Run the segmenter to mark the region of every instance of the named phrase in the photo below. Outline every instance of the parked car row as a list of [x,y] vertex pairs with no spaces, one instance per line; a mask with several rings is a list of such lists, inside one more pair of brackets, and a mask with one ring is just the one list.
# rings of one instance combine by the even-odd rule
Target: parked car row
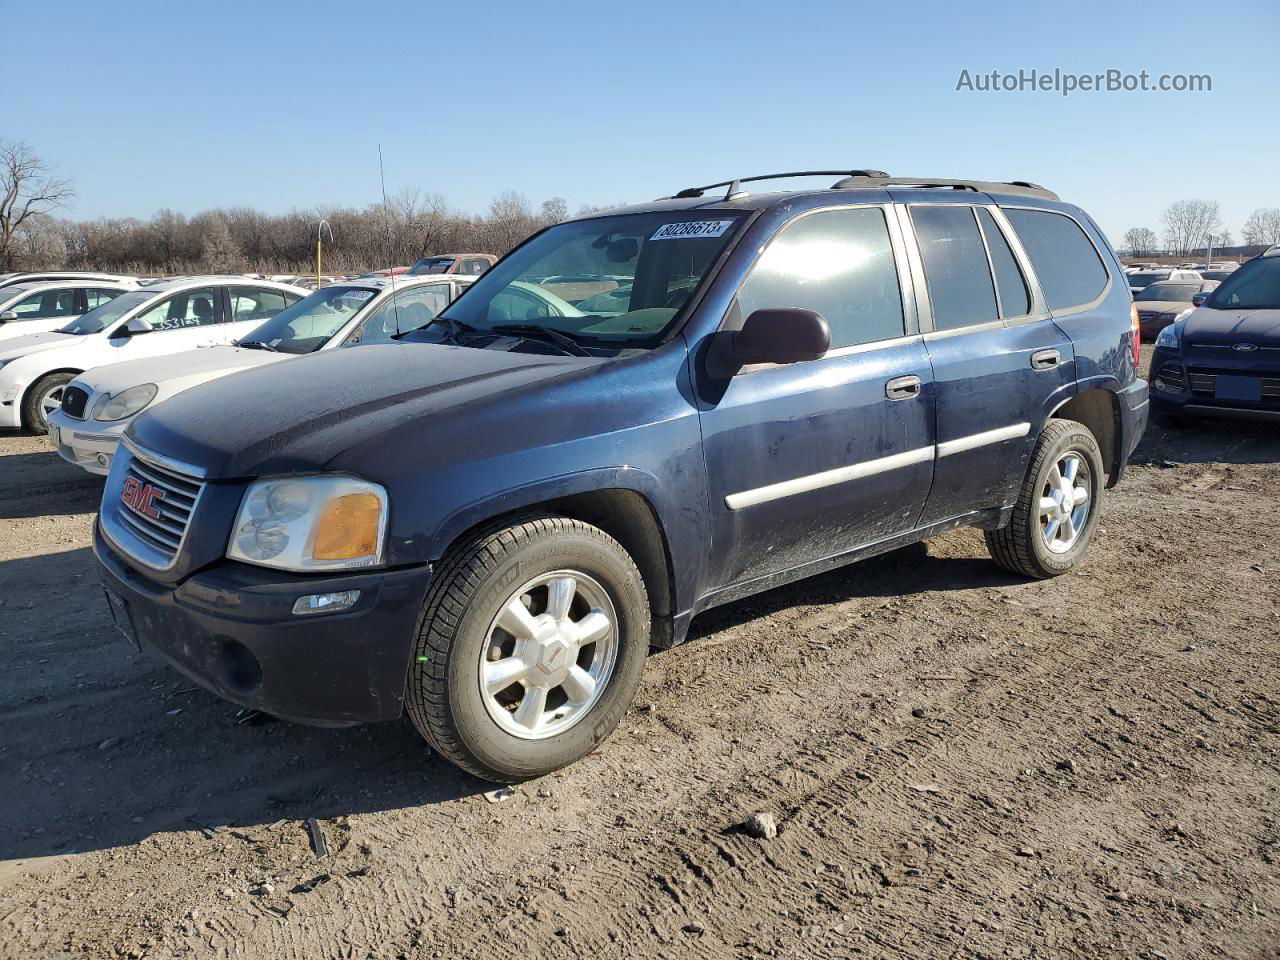
[[[50,442],[63,458],[93,473],[106,475],[122,436],[134,417],[149,407],[190,388],[230,374],[304,354],[359,344],[387,343],[428,323],[474,279],[458,275],[401,279],[375,278],[346,281],[322,288],[302,299],[294,299],[264,322],[234,322],[226,327],[231,339],[223,344],[95,367],[71,380],[60,394],[60,406],[47,417]],[[232,288],[234,296],[243,296],[243,288]]]

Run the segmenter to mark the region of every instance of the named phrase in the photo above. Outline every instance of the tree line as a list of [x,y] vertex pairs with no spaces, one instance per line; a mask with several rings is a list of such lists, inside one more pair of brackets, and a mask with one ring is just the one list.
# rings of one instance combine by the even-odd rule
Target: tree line
[[[1132,257],[1168,256],[1183,257],[1206,252],[1211,243],[1216,251],[1233,245],[1232,233],[1222,222],[1218,202],[1194,199],[1178,200],[1167,208],[1161,218],[1163,229],[1162,235],[1147,227],[1132,227],[1124,233],[1122,248]],[[1242,226],[1243,254],[1254,254],[1280,242],[1280,208],[1260,208],[1253,211]]]

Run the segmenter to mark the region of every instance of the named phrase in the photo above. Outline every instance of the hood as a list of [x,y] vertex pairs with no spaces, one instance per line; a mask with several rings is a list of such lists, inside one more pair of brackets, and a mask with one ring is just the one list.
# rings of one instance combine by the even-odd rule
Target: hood
[[467,404],[575,372],[603,361],[592,358],[566,357],[430,344],[396,343],[324,351],[294,358],[289,362],[243,371],[194,387],[140,415],[129,427],[128,435],[145,448],[176,460],[203,468],[212,480],[321,469],[356,443],[399,429],[421,429],[427,420]]
[[1192,305],[1189,301],[1177,301],[1150,300],[1146,301],[1135,301],[1135,305],[1140,313],[1146,312],[1161,313],[1179,313]]
[[54,331],[31,334],[0,340],[0,360],[7,361],[28,355],[55,349],[77,343],[84,338],[80,335],[63,333]]
[[293,355],[227,346],[215,346],[190,350],[168,355],[135,359],[91,369],[77,377],[77,382],[96,393],[103,392],[115,394],[134,386],[154,382],[159,388],[159,396],[164,397],[228,374],[288,358]]
[[1197,309],[1185,319],[1183,329],[1183,341],[1190,344],[1233,344],[1239,342],[1252,343],[1260,347],[1280,347],[1280,309],[1248,310],[1216,309],[1202,307]]

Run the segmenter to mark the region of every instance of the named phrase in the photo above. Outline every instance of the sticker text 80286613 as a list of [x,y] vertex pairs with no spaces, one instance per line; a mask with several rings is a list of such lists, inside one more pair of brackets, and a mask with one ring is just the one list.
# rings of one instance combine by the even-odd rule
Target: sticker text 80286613
[[662,224],[649,239],[653,240],[719,237],[732,225],[733,220],[714,220],[712,221],[687,221]]

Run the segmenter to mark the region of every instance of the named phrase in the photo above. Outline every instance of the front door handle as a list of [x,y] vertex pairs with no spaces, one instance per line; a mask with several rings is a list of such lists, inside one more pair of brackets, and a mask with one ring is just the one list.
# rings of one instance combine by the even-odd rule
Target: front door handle
[[1031,353],[1030,362],[1033,369],[1040,370],[1047,370],[1055,368],[1061,363],[1061,353],[1056,349],[1046,349]]
[[885,386],[885,392],[888,399],[893,400],[900,400],[918,397],[921,391],[921,377],[913,375],[908,375],[895,378],[888,381]]

